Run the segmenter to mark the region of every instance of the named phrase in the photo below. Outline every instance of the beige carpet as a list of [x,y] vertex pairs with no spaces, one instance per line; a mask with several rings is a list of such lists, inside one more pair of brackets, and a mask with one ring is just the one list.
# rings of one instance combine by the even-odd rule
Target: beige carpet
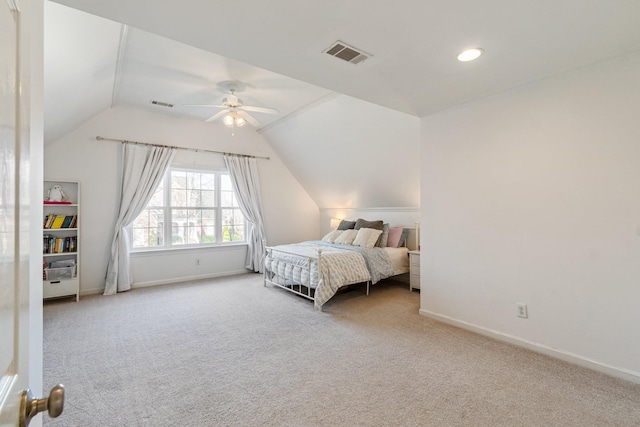
[[375,285],[368,297],[361,288],[335,296],[322,313],[314,310],[311,302],[273,287],[263,287],[260,275],[250,275],[142,289],[110,297],[96,296],[82,298],[79,304],[68,300],[49,302],[44,305],[45,390],[60,382],[66,385],[67,401],[62,417],[44,422],[52,426],[626,426],[640,425],[640,385],[620,380],[418,316],[419,293],[408,291],[406,285],[391,281]]

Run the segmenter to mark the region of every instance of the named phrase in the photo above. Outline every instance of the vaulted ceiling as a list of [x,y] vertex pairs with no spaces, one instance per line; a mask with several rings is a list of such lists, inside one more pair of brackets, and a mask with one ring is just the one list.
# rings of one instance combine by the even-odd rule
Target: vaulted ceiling
[[[56,0],[61,3],[119,22],[304,82],[420,117],[435,111],[640,49],[640,2],[633,0],[470,0],[452,1],[430,0],[332,0],[308,2],[289,0],[246,0],[242,2],[187,0],[180,1],[158,0],[151,2],[140,0]],[[322,52],[338,39],[372,55],[368,60],[355,65],[334,58]],[[467,47],[482,47],[486,52],[479,60],[468,63],[457,62],[456,55]],[[209,79],[206,69],[193,69],[189,78]],[[167,73],[184,58],[166,57]]]
[[[204,120],[216,112],[216,108],[186,107],[182,104],[220,104],[229,89],[223,82],[240,81],[245,88],[238,94],[245,104],[279,109],[279,114],[255,113],[261,132],[320,207],[341,204],[357,206],[416,206],[419,177],[419,117],[447,108],[640,50],[640,3],[636,0],[466,0],[454,1],[426,0],[332,0],[309,2],[286,0],[233,2],[186,0],[179,2],[164,0],[49,0],[45,12],[45,141],[55,140],[85,120],[112,106],[132,106],[170,115]],[[363,51],[370,57],[359,64],[348,63],[324,53],[337,39]],[[403,169],[412,173],[385,183],[383,174],[356,175],[348,158],[336,159],[335,153],[346,153],[363,161],[359,168],[380,171],[389,163],[391,173]],[[478,60],[464,63],[456,59],[458,53],[468,47],[481,47],[485,53]],[[327,177],[324,165],[333,163],[336,174]],[[151,104],[151,100],[174,105],[170,108]],[[406,188],[402,196],[393,189]]]
[[230,94],[230,88],[240,89],[236,93],[245,105],[277,109],[279,114],[250,113],[263,126],[278,120],[299,109],[331,95],[331,91],[151,33],[48,1],[45,14],[45,138],[49,141],[54,140],[78,124],[109,107],[132,106],[170,115],[205,120],[223,108],[187,106],[183,104],[222,104],[222,99]]

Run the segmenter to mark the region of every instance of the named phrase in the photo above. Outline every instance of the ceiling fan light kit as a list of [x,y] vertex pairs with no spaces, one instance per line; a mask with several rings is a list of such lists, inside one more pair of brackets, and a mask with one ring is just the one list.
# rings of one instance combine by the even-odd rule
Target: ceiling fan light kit
[[232,82],[222,82],[217,85],[226,89],[231,93],[222,99],[222,104],[182,104],[185,106],[224,108],[204,121],[211,122],[221,117],[224,125],[233,129],[236,127],[242,127],[248,122],[255,127],[259,127],[261,124],[257,119],[248,113],[248,111],[269,114],[279,114],[278,109],[256,106],[244,105],[241,99],[236,96],[234,92],[244,90],[246,84],[230,81]]
[[228,127],[241,127],[245,125],[246,124],[246,120],[234,113],[228,113],[223,119],[223,124]]

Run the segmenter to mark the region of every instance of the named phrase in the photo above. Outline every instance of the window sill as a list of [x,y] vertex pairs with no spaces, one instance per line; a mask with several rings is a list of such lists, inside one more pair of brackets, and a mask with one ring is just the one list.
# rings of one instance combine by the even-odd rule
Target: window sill
[[173,253],[198,252],[202,252],[221,251],[238,249],[246,247],[249,245],[245,242],[241,242],[237,243],[219,244],[215,245],[199,246],[173,247],[169,248],[147,249],[149,248],[132,250],[131,249],[130,254],[131,258],[159,255],[168,255]]

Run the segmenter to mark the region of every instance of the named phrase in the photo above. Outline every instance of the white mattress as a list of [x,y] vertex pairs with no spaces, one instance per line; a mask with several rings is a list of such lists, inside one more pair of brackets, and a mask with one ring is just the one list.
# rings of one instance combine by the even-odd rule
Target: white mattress
[[385,250],[389,256],[394,270],[394,275],[402,274],[409,272],[409,263],[408,254],[409,248],[405,247],[396,248],[386,247]]

